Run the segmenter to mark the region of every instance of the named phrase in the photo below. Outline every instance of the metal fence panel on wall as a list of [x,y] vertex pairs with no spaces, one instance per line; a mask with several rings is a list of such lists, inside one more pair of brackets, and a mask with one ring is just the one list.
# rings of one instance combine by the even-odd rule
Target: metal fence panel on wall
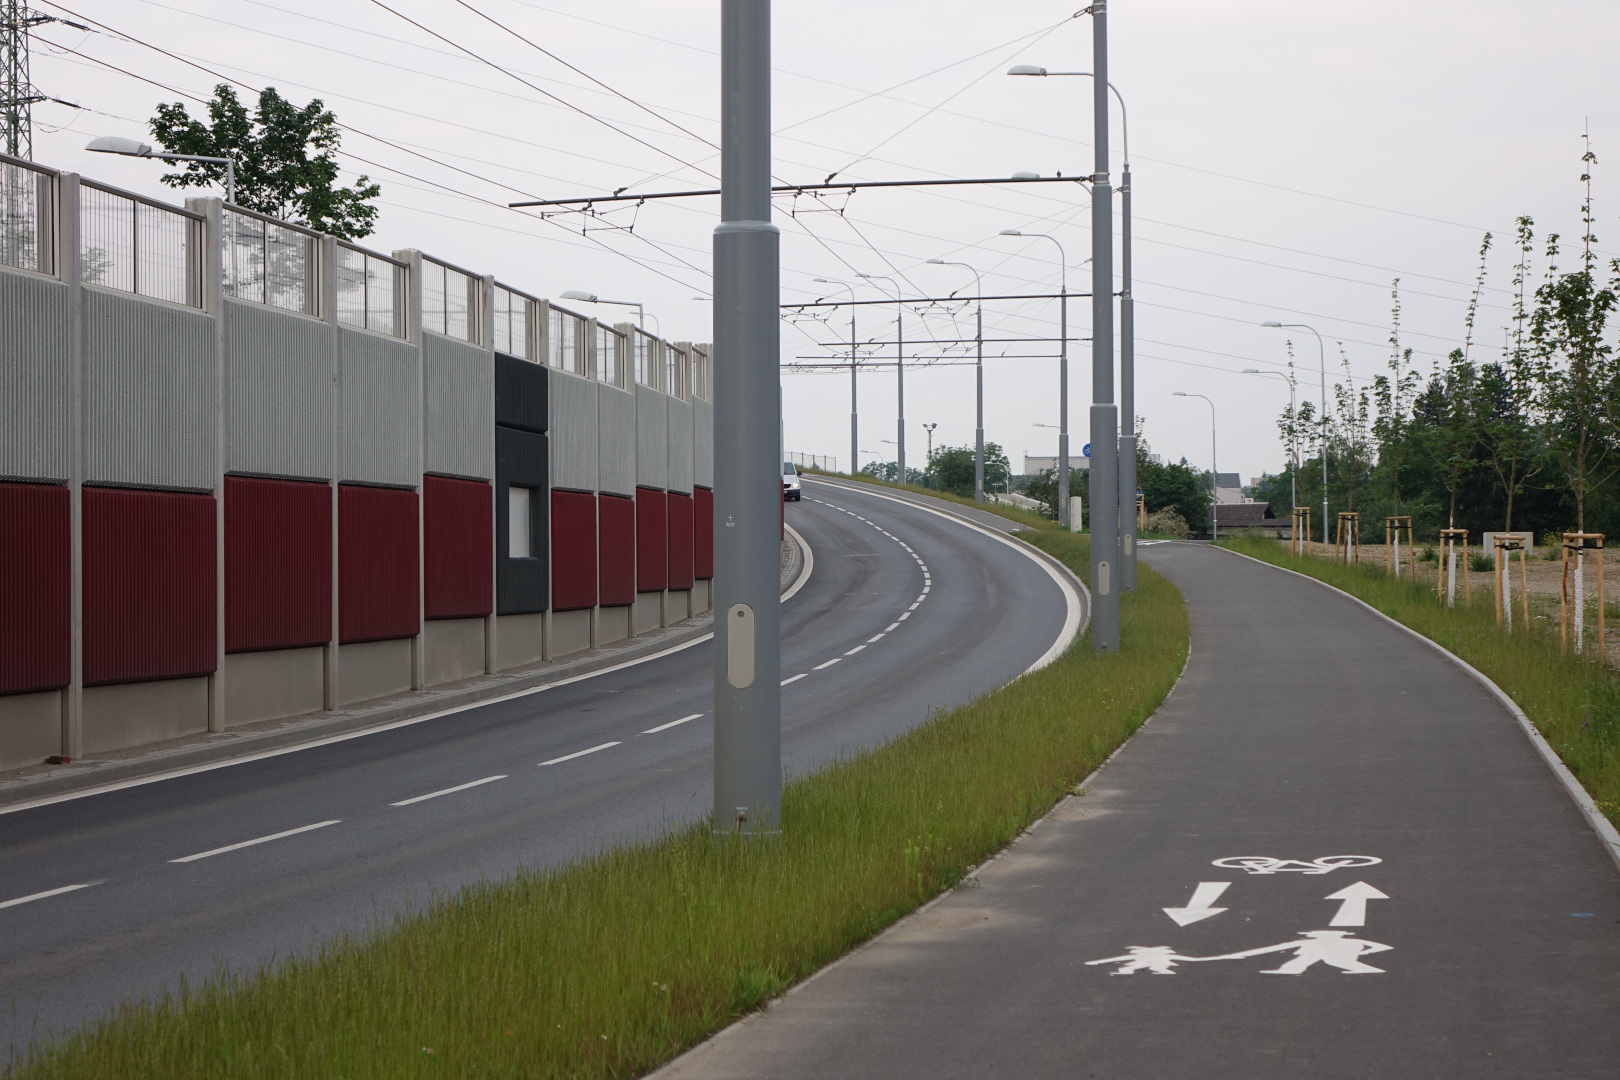
[[230,297],[308,315],[318,315],[317,234],[281,223],[268,218],[227,207],[222,210],[222,264],[224,293]]
[[185,306],[201,307],[201,250],[202,218],[198,215],[88,181],[80,181],[80,236],[81,276],[85,283]]
[[0,265],[46,274],[54,274],[56,177],[54,173],[20,160],[0,155]]

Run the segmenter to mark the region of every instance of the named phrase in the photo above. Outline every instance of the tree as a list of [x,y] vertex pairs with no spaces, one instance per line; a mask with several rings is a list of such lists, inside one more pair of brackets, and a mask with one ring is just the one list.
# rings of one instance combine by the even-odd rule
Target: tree
[[1399,277],[1392,283],[1392,318],[1390,374],[1374,378],[1373,398],[1377,408],[1377,416],[1371,427],[1377,440],[1379,469],[1390,494],[1394,514],[1401,513],[1401,470],[1410,455],[1410,405],[1417,393],[1422,378],[1411,368],[1412,349],[1402,349],[1399,336],[1401,308],[1398,291]]
[[1521,259],[1515,266],[1512,344],[1501,364],[1486,365],[1481,374],[1481,397],[1484,410],[1481,420],[1482,442],[1505,498],[1504,531],[1512,531],[1515,499],[1524,492],[1525,484],[1541,472],[1546,462],[1532,416],[1537,396],[1535,368],[1525,342],[1525,325],[1529,317],[1525,303],[1525,291],[1533,242],[1533,219],[1522,215],[1515,224]]
[[1178,514],[1193,532],[1208,531],[1210,519],[1210,495],[1209,474],[1193,468],[1184,458],[1177,464],[1160,464],[1138,455],[1138,478],[1147,513],[1168,509]]
[[[352,188],[339,187],[336,153],[341,139],[335,117],[318,98],[299,109],[271,88],[262,91],[252,116],[228,84],[219,84],[208,106],[210,124],[191,117],[182,103],[162,104],[149,124],[156,139],[168,152],[230,158],[236,170],[236,205],[346,239],[357,240],[371,234],[379,209],[370,203],[380,195],[380,187],[363,174]],[[163,182],[177,188],[223,185],[226,171],[223,165],[191,162],[180,172],[163,175]]]
[[[931,486],[964,497],[971,497],[975,492],[976,452],[972,447],[942,447],[935,450],[929,462],[927,473]],[[998,444],[987,442],[985,448],[984,483],[987,492],[1006,482],[1010,474],[1010,463],[1006,454]]]
[[1482,436],[1479,372],[1459,348],[1449,354],[1447,367],[1443,371],[1437,366],[1428,386],[1415,405],[1413,418],[1422,424],[1422,443],[1435,464],[1449,498],[1447,527],[1456,527],[1457,496],[1463,480],[1479,463],[1474,454]]

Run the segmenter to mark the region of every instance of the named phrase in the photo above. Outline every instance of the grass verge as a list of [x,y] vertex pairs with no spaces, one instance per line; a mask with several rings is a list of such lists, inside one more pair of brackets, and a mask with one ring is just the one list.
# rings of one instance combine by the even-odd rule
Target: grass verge
[[[915,485],[894,483],[864,474],[850,475],[825,472],[813,469],[804,469],[804,473],[812,477],[823,476],[830,480],[858,483],[873,487],[904,491],[931,497],[1000,516],[1021,524],[1034,531],[1044,531],[1056,528],[1054,521],[1035,512],[1010,505],[988,501],[980,503],[969,497],[959,496],[950,492]],[[1083,579],[1086,575],[1087,571],[1081,574]]]
[[1556,628],[1536,621],[1509,634],[1498,628],[1490,602],[1448,609],[1439,606],[1431,582],[1394,581],[1380,566],[1336,563],[1310,556],[1294,557],[1282,541],[1241,538],[1221,541],[1221,546],[1317,578],[1350,594],[1440,644],[1491,678],[1517,703],[1592,796],[1596,805],[1613,821],[1620,823],[1620,675],[1594,661],[1561,654]]
[[[422,914],[246,976],[222,976],[170,998],[127,1004],[74,1037],[32,1049],[9,1075],[15,1078],[195,1078],[625,1077],[653,1068],[870,937],[946,888],[1019,833],[1087,775],[1155,709],[1176,679],[1186,656],[1189,626],[1178,590],[1143,565],[1137,591],[1122,598],[1120,655],[1095,657],[1082,640],[1056,662],[887,743],[786,787],[781,839],[749,843],[715,841],[706,823],[576,862],[466,889]],[[1027,538],[1079,572],[1088,566],[1089,539],[1050,528]]]

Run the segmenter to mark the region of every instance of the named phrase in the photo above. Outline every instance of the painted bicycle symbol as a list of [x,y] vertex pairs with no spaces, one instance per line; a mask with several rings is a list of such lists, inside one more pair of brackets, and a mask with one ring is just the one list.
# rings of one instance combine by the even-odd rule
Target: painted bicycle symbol
[[1359,855],[1330,855],[1311,860],[1280,859],[1267,856],[1250,856],[1228,857],[1214,860],[1212,865],[1223,868],[1244,870],[1252,875],[1266,875],[1288,872],[1316,875],[1326,874],[1336,869],[1347,867],[1364,867],[1381,863],[1381,858]]

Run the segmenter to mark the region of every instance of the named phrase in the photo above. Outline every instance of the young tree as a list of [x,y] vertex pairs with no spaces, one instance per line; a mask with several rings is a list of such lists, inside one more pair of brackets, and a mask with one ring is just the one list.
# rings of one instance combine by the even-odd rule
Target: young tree
[[1460,348],[1452,351],[1443,370],[1437,365],[1426,389],[1415,404],[1413,417],[1421,426],[1421,442],[1436,466],[1448,497],[1448,527],[1455,527],[1458,492],[1464,479],[1479,463],[1473,454],[1482,438],[1480,384],[1477,370]]
[[[190,116],[182,103],[162,104],[149,124],[155,138],[168,152],[231,158],[236,176],[236,202],[240,206],[346,239],[357,240],[370,234],[379,211],[372,203],[380,194],[380,187],[362,174],[352,188],[339,186],[336,152],[341,139],[334,114],[318,99],[299,109],[271,88],[262,91],[252,116],[229,84],[219,84],[208,106],[209,124]],[[163,182],[177,188],[224,185],[224,166],[191,161],[181,172],[163,175]]]
[[1372,396],[1377,409],[1377,417],[1372,423],[1373,434],[1377,440],[1379,469],[1390,491],[1394,512],[1399,515],[1401,508],[1400,473],[1410,455],[1411,421],[1409,411],[1422,379],[1411,367],[1411,349],[1402,349],[1399,336],[1401,307],[1398,293],[1399,277],[1392,283],[1392,332],[1389,340],[1392,348],[1388,375],[1375,376]]
[[1515,228],[1521,257],[1515,267],[1512,341],[1501,364],[1486,365],[1481,371],[1480,386],[1482,443],[1505,497],[1504,531],[1512,531],[1515,499],[1525,491],[1525,485],[1545,468],[1546,461],[1532,414],[1538,400],[1535,366],[1525,340],[1527,315],[1525,292],[1534,237],[1532,218],[1518,217]]
[[1335,409],[1330,421],[1330,438],[1338,464],[1339,480],[1345,490],[1346,510],[1354,511],[1357,480],[1367,468],[1369,409],[1368,394],[1364,391],[1358,394],[1354,391],[1348,358],[1339,342],[1345,382],[1334,384]]

